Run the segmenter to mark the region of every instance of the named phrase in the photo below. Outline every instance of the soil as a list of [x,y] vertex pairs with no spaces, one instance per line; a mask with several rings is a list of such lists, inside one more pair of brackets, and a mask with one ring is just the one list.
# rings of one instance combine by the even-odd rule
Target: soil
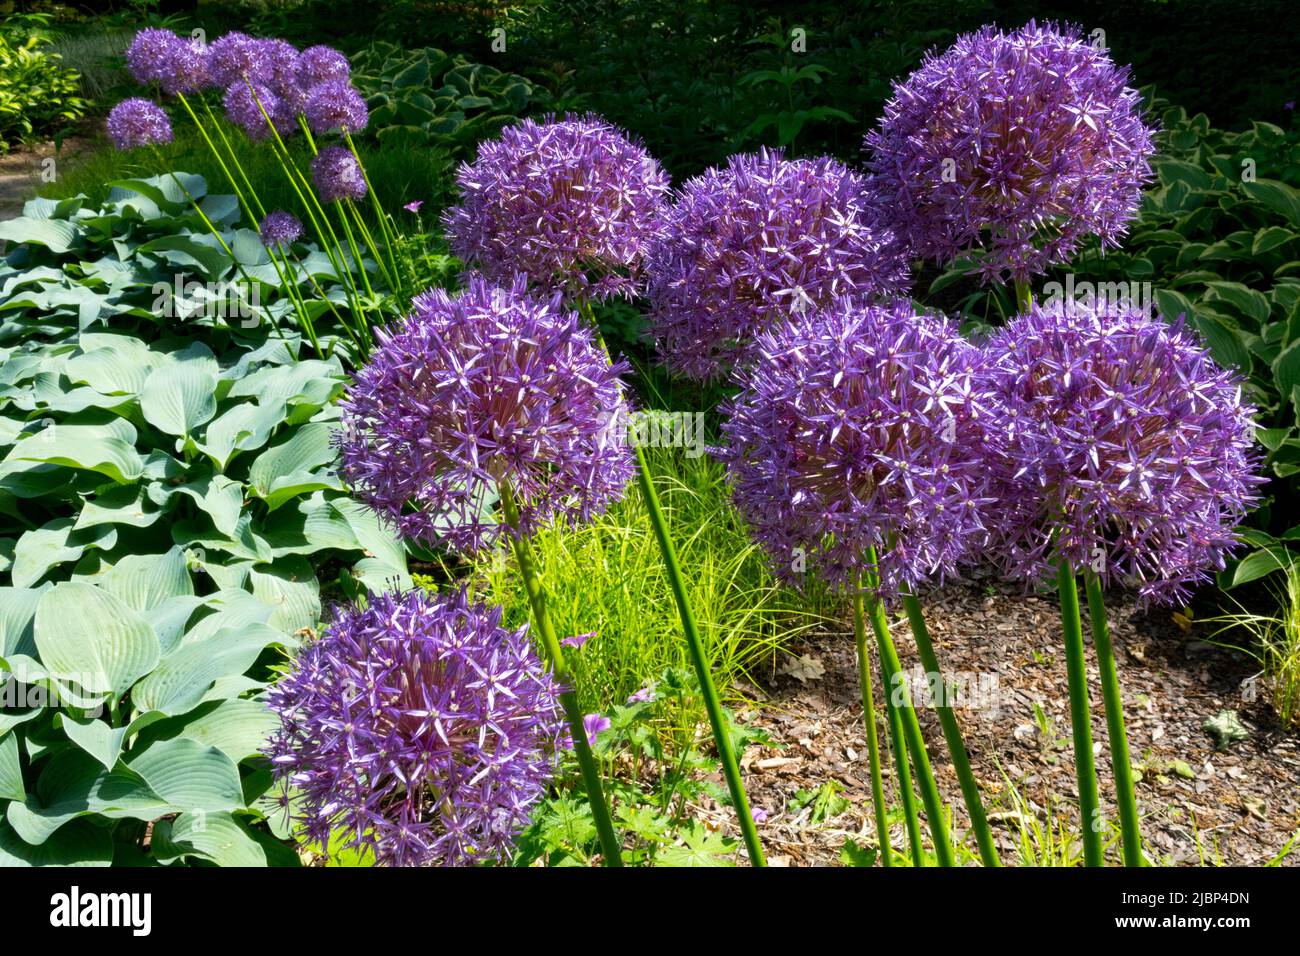
[[61,149],[56,151],[54,143],[50,142],[21,147],[0,155],[0,221],[21,216],[24,203],[35,196],[39,188],[56,167],[52,167],[45,161],[53,158],[58,166],[70,161],[87,146],[86,142],[73,137],[63,140]]
[[[1137,792],[1145,851],[1156,864],[1261,865],[1280,858],[1281,865],[1300,865],[1300,839],[1293,853],[1286,848],[1300,830],[1300,733],[1279,726],[1247,654],[1205,642],[1215,629],[1160,608],[1143,613],[1132,600],[1113,599],[1109,615],[1119,666],[1132,764],[1141,769]],[[1029,817],[1075,832],[1079,829],[1065,666],[1055,595],[1034,595],[979,582],[947,587],[922,599],[940,663],[949,676],[967,676],[969,692],[958,700],[957,713],[1004,866],[1034,862],[1043,842],[1035,839],[1032,855],[1019,848]],[[739,718],[767,732],[776,746],[751,747],[743,760],[751,804],[767,814],[758,829],[773,865],[835,865],[847,840],[869,848],[877,844],[851,625],[840,630],[827,631],[798,646],[761,687],[747,688],[756,701]],[[935,712],[921,707],[920,721],[941,792],[951,808],[954,832],[964,834],[969,823]],[[1115,823],[1114,791],[1095,657],[1088,641],[1092,727],[1104,816]],[[847,808],[817,821],[813,805],[799,807],[798,792],[814,790],[835,780]],[[1220,751],[1203,724],[1224,710],[1234,711],[1250,735]],[[892,629],[904,669],[920,668],[905,621]],[[702,817],[740,837],[730,810],[701,806]],[[887,801],[898,806],[889,752],[883,754]],[[895,849],[905,854],[907,836],[900,820],[890,834]],[[965,861],[978,864],[972,836],[965,836]],[[1118,841],[1107,848],[1107,863],[1119,864]],[[882,746],[888,746],[884,717],[877,722]],[[884,699],[877,676],[875,698],[878,709]]]

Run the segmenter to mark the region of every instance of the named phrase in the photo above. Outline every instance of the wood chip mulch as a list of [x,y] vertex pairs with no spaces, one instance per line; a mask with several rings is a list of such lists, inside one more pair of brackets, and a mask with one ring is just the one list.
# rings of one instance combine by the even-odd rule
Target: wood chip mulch
[[[1263,692],[1250,681],[1257,669],[1245,654],[1206,643],[1213,626],[1178,621],[1167,608],[1142,613],[1132,601],[1110,607],[1109,615],[1120,671],[1132,764],[1143,769],[1137,788],[1145,850],[1155,863],[1261,865],[1276,859],[1300,829],[1300,734],[1280,728]],[[1023,827],[1012,786],[1041,827],[1055,820],[1077,831],[1078,824],[1066,674],[1055,595],[1026,595],[1008,588],[974,582],[947,587],[922,599],[940,663],[948,675],[968,675],[970,691],[957,713],[1004,866],[1027,862],[1018,845]],[[794,656],[780,661],[761,688],[743,688],[756,702],[740,710],[740,719],[766,731],[778,746],[750,747],[743,765],[751,803],[767,813],[758,829],[773,866],[835,865],[847,839],[868,847],[876,844],[869,775],[851,625],[847,620],[842,630],[828,629],[794,648]],[[935,712],[921,708],[920,719],[941,792],[951,808],[956,833],[965,833],[969,823]],[[1104,815],[1116,822],[1109,751],[1091,640],[1088,644],[1094,744]],[[795,809],[797,792],[816,789],[834,780],[848,809],[817,821],[811,806]],[[1202,724],[1225,709],[1235,711],[1250,736],[1220,751]],[[905,671],[920,666],[905,621],[892,629]],[[701,815],[738,837],[732,813],[701,806]],[[885,784],[890,805],[897,804],[889,752],[883,753]],[[903,852],[906,837],[901,822],[891,832],[892,844]],[[1299,839],[1280,863],[1300,866]],[[1119,863],[1118,845],[1107,849],[1108,863]],[[878,724],[883,746],[889,740],[883,716]],[[875,697],[878,710],[883,699],[877,673]],[[966,836],[973,863],[974,839]]]

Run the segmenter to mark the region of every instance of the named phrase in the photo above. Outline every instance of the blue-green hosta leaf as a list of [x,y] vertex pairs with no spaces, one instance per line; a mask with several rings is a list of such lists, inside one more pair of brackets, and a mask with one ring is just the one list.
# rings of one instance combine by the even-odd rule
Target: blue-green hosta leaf
[[114,843],[109,829],[83,821],[73,822],[39,845],[33,845],[23,841],[8,823],[0,820],[0,867],[108,867],[112,862]]
[[201,641],[184,640],[132,689],[132,701],[137,708],[170,716],[184,714],[196,707],[213,684],[220,678],[242,674],[249,669],[266,646],[283,642],[283,634],[273,628],[263,624],[239,630],[222,630]]
[[214,376],[191,364],[172,364],[158,368],[151,372],[141,394],[141,410],[146,420],[166,434],[187,438],[199,426],[209,421],[215,414],[217,405],[215,396],[217,381]]
[[267,623],[273,609],[245,589],[224,589],[206,597],[205,602],[212,612],[195,623],[185,635],[185,641],[200,641],[225,628],[237,630]]
[[94,719],[76,720],[67,714],[61,713],[55,716],[56,727],[60,728],[72,742],[92,756],[107,770],[111,770],[115,765],[121,753],[128,728],[124,726],[115,728],[105,721]]
[[137,612],[150,612],[172,598],[193,596],[194,590],[183,550],[177,545],[166,552],[155,555],[129,555],[121,559],[99,582],[100,586]]
[[1274,378],[1281,395],[1286,396],[1290,395],[1293,388],[1300,386],[1300,339],[1289,345],[1277,358],[1273,363]]
[[154,828],[151,846],[152,855],[164,864],[183,858],[197,857],[220,866],[249,867],[263,867],[269,865],[266,850],[244,823],[226,812],[214,813],[183,813],[171,820],[160,821]]
[[5,462],[27,461],[54,464],[102,473],[121,485],[139,479],[144,469],[144,463],[135,449],[136,431],[126,420],[116,419],[103,425],[68,425],[52,424],[16,443],[5,458]]
[[327,404],[342,388],[345,374],[337,361],[305,360],[293,364],[265,367],[242,378],[231,389],[227,397],[253,397],[264,407],[281,409],[287,404],[308,404],[319,408]]
[[143,820],[152,820],[172,810],[168,803],[153,792],[140,776],[120,768],[108,771],[93,757],[78,748],[61,751],[49,760],[37,781],[35,795],[29,794],[26,803],[10,802],[6,814],[9,823],[24,842],[36,845],[42,844],[63,825],[88,814],[99,814],[111,819],[133,818]]
[[144,780],[150,789],[161,797],[174,809],[184,812],[233,810],[241,808],[244,804],[239,772],[234,762],[217,748],[204,746],[186,738],[157,741],[126,759],[127,766]]
[[199,508],[209,516],[218,532],[229,537],[237,534],[243,499],[243,487],[241,483],[223,475],[214,475],[196,479],[183,485],[172,486],[160,482],[150,486],[149,492],[152,499],[160,505],[165,504],[173,495],[182,494],[191,498]]
[[15,800],[22,801],[26,799],[26,793],[19,755],[18,735],[9,733],[0,738],[0,800]]
[[110,188],[109,203],[119,202],[137,195],[146,197],[171,216],[189,209],[191,199],[202,200],[207,194],[207,182],[201,175],[177,171],[163,175],[141,179],[112,180],[106,183]]
[[353,576],[363,584],[370,593],[377,594],[396,589],[409,589],[412,585],[409,573],[404,566],[395,566],[377,558],[365,558],[356,563],[352,569]]
[[200,270],[201,275],[210,280],[219,280],[232,265],[232,260],[223,250],[205,241],[206,237],[195,235],[164,235],[137,246],[136,254],[155,256],[173,265]]
[[62,254],[73,248],[77,235],[76,226],[64,221],[18,217],[0,221],[0,241],[7,241],[17,244],[29,243],[46,247],[51,253]]
[[117,538],[116,528],[110,525],[99,525],[81,530],[75,530],[72,518],[59,518],[38,529],[25,532],[15,544],[10,578],[16,587],[29,587],[35,584],[51,570],[60,564],[76,561],[89,549],[109,550],[115,546]]
[[210,531],[205,527],[206,521],[179,521],[171,527],[173,541],[188,549],[202,552],[204,556],[199,558],[198,563],[205,568],[210,562],[206,555],[210,552],[220,552],[243,560],[270,561],[273,556],[270,546],[253,531],[252,514],[245,512],[238,517],[234,534],[224,535],[216,531]]
[[204,599],[193,595],[168,598],[148,612],[147,618],[159,641],[161,653],[166,655],[181,640],[190,619],[198,608],[204,605]]
[[0,587],[0,658],[7,658],[15,652],[34,656],[36,652],[33,631],[36,608],[43,590],[18,587]]
[[81,511],[74,524],[74,531],[102,525],[123,525],[139,528],[152,526],[161,516],[161,512],[145,507],[146,489],[142,484],[116,486],[92,499],[86,499]]
[[274,430],[284,419],[285,413],[283,405],[266,406],[250,402],[243,402],[223,412],[208,424],[202,440],[196,442],[196,447],[214,461],[217,467],[224,470],[237,452],[263,447]]
[[314,422],[303,426],[295,431],[288,440],[271,447],[259,455],[250,468],[249,481],[252,491],[273,510],[292,497],[321,489],[343,490],[340,481],[326,470],[316,470],[335,462],[336,452],[331,440],[335,426],[325,422]]
[[305,628],[316,629],[320,621],[321,605],[318,580],[309,562],[300,556],[290,556],[278,560],[269,566],[255,566],[250,572],[249,578],[253,593],[259,600],[273,608],[268,624],[287,634],[295,634]]
[[42,662],[56,677],[77,682],[86,692],[123,694],[140,678],[151,671],[159,662],[160,648],[157,636],[143,618],[120,600],[101,588],[79,582],[65,582],[56,585],[40,596],[35,617],[35,641]]
[[184,716],[161,720],[141,731],[140,742],[183,737],[220,750],[236,763],[257,755],[265,748],[280,720],[261,701],[238,698],[228,698],[204,704]]
[[163,356],[150,350],[142,340],[127,334],[84,333],[79,337],[80,353],[69,358],[64,367],[64,373],[73,384],[83,384],[105,395],[139,395],[151,370],[162,363]]

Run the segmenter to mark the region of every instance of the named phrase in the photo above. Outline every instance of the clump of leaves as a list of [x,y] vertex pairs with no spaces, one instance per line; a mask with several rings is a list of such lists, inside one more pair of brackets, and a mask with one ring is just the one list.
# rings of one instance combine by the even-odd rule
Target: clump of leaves
[[80,85],[77,71],[64,66],[59,55],[51,49],[51,37],[41,28],[48,17],[36,13],[11,17],[0,31],[0,152],[5,152],[17,143],[52,136],[65,131],[85,113],[88,103],[79,95]]

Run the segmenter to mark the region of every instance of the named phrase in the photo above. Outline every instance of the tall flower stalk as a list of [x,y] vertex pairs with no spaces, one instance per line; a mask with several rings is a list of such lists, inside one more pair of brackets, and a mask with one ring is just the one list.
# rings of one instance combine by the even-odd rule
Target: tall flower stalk
[[[668,178],[641,146],[596,116],[568,116],[539,123],[527,120],[505,130],[500,140],[481,143],[475,161],[457,172],[462,201],[444,214],[451,249],[472,267],[489,277],[524,275],[537,288],[557,292],[576,306],[608,358],[609,354],[592,310],[592,302],[615,296],[631,298],[643,289],[645,251],[663,233],[662,206],[668,191]],[[633,450],[637,480],[673,596],[733,806],[751,864],[764,867],[765,860],[724,711],[679,566],[670,531],[641,448]],[[609,416],[616,426],[627,420],[616,413]],[[624,436],[616,436],[614,443],[622,446]]]
[[1013,575],[1034,583],[1055,576],[1061,605],[1086,864],[1102,865],[1101,819],[1092,746],[1085,656],[1077,580],[1082,571],[1099,666],[1126,865],[1142,865],[1139,816],[1129,759],[1117,668],[1101,590],[1108,585],[1137,589],[1142,602],[1185,602],[1193,585],[1207,581],[1239,544],[1234,527],[1257,502],[1259,454],[1254,450],[1254,409],[1242,402],[1242,379],[1220,368],[1179,318],[1171,324],[1122,305],[1103,303],[1085,308],[1070,302],[1044,307],[1032,305],[986,345],[982,376],[1003,407],[1002,428],[992,434],[989,463],[997,503],[992,552]]
[[626,447],[605,441],[606,412],[622,413],[627,406],[621,377],[627,366],[611,364],[577,314],[562,307],[560,298],[530,295],[522,276],[505,289],[475,277],[456,299],[437,289],[416,298],[412,313],[400,327],[382,332],[368,364],[359,370],[343,401],[343,428],[339,437],[341,469],[357,493],[406,538],[470,554],[489,552],[508,540],[515,552],[540,643],[564,691],[561,699],[607,867],[622,865],[620,846],[564,654],[553,627],[530,538],[537,529],[557,518],[585,521],[622,496],[635,468]]

